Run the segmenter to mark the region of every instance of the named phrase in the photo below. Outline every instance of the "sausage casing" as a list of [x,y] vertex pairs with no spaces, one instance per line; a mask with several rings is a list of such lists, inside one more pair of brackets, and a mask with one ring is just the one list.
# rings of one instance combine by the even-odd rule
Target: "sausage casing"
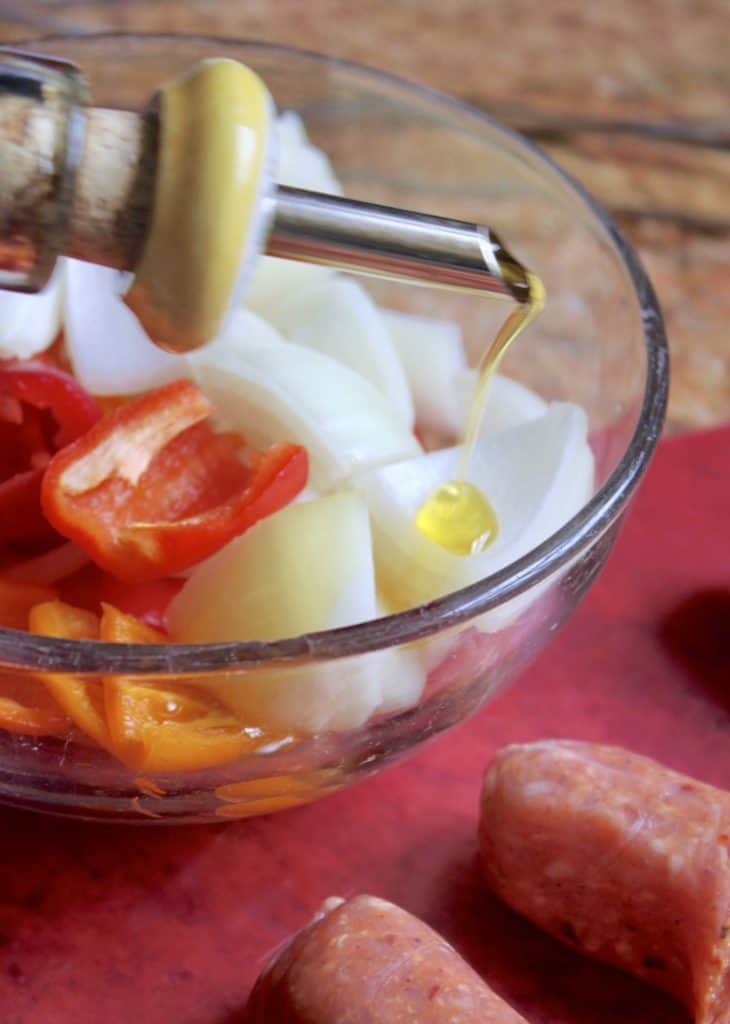
[[291,939],[260,976],[248,1002],[241,1024],[367,1024],[510,1024],[525,1024],[525,1020],[487,986],[449,944],[423,922],[389,902],[362,894],[345,901],[329,900],[314,920]]
[[729,1024],[730,1008],[730,794],[670,770],[649,759],[612,747],[570,741],[546,741],[508,747],[499,752],[486,772],[482,797],[480,835],[481,855],[488,884],[509,904],[548,932],[586,953],[618,966],[676,995],[694,1012],[697,1024]]

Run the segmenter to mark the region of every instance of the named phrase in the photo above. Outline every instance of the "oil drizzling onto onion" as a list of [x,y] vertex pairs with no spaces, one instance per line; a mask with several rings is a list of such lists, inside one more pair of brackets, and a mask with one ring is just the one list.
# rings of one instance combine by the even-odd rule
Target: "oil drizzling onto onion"
[[464,556],[484,551],[497,537],[499,530],[497,515],[487,496],[467,478],[470,462],[478,438],[491,380],[503,356],[511,344],[535,318],[544,307],[545,289],[539,278],[527,271],[529,291],[527,300],[512,310],[481,360],[477,386],[471,402],[456,479],[441,484],[430,494],[417,513],[416,523],[421,532],[432,541],[454,554]]

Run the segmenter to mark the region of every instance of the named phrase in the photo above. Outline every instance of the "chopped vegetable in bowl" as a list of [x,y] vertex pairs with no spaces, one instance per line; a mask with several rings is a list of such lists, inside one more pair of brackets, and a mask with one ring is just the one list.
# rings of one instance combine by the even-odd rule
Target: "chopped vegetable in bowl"
[[[509,377],[495,375],[468,478],[489,494],[499,517],[499,535],[485,553],[463,557],[446,552],[417,530],[417,509],[436,485],[454,476],[475,371],[469,369],[459,325],[381,308],[359,282],[324,268],[261,257],[245,299],[210,345],[188,356],[170,355],[153,346],[121,298],[113,271],[68,259],[43,296],[0,296],[0,441],[0,625],[53,637],[140,644],[275,640],[352,624],[418,605],[481,579],[530,552],[575,514],[592,494],[594,469],[584,410],[569,403],[550,403]],[[364,654],[350,670],[341,661],[305,667],[298,673],[263,668],[252,679],[168,680],[157,686],[111,676],[100,687],[75,676],[39,673],[33,681],[0,683],[0,727],[25,736],[70,736],[108,752],[132,770],[165,773],[213,768],[280,738],[354,729],[376,716],[415,706],[421,698],[435,654],[403,647]],[[327,158],[310,143],[297,116],[286,112],[278,119],[281,181],[296,186],[341,193]],[[530,594],[480,621],[484,633],[503,629],[530,603]]]

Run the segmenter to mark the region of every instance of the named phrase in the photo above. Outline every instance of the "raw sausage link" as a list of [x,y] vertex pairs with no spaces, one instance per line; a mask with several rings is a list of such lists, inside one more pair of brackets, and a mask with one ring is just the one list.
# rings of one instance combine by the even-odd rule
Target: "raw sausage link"
[[363,894],[345,901],[329,900],[313,922],[296,934],[265,970],[257,982],[240,1024],[401,1024],[525,1024],[525,1020],[496,995],[444,940],[419,920],[393,904]]
[[590,955],[615,964],[675,994],[694,1011],[697,1024],[730,1024],[730,795],[619,748],[577,742],[547,741],[502,749],[485,773],[479,839],[487,882],[507,903],[561,940]]

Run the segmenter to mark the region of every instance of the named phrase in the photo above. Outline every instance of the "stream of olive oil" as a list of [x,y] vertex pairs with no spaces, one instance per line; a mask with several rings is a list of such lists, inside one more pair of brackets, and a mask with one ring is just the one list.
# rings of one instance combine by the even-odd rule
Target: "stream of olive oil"
[[495,511],[487,496],[477,487],[466,479],[478,436],[492,378],[502,358],[512,343],[538,315],[544,306],[545,292],[542,282],[533,274],[526,272],[529,288],[528,298],[512,310],[484,355],[480,363],[477,385],[471,401],[456,479],[443,483],[432,492],[417,513],[416,524],[424,535],[450,552],[462,556],[479,553],[487,548],[496,538],[499,526]]

